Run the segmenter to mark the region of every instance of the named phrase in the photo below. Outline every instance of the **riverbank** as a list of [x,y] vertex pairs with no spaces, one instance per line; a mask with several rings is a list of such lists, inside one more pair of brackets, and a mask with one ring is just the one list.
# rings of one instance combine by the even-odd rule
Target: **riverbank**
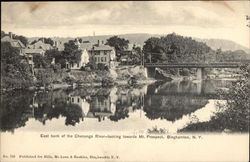
[[[94,87],[98,86],[121,85],[129,85],[128,83],[132,76],[136,80],[136,84],[150,84],[156,81],[155,79],[149,78],[146,77],[144,67],[140,66],[119,66],[115,68],[107,71],[105,70],[97,70],[87,71],[75,70],[67,71],[66,69],[62,69],[55,71],[51,69],[35,69],[36,80],[30,83],[30,85],[23,89],[36,90],[48,90],[66,88],[73,87],[71,88],[80,87]],[[19,88],[12,87],[14,88],[2,89],[1,90],[2,93],[9,91],[18,90]]]
[[[36,69],[35,74],[37,79],[33,83],[29,83],[25,88],[33,90],[54,89],[66,88],[71,87],[75,88],[76,87],[88,87],[114,85],[129,85],[129,81],[132,77],[136,80],[136,84],[149,84],[153,83],[157,80],[171,81],[172,80],[189,80],[198,81],[195,75],[192,71],[188,72],[184,70],[179,73],[183,75],[172,74],[166,70],[156,69],[157,76],[154,78],[148,78],[147,76],[145,67],[136,65],[128,66],[118,66],[112,69],[106,70],[94,70],[88,71],[74,70],[68,71],[65,69],[57,69],[56,71],[52,69]],[[11,91],[19,88],[11,87],[10,88],[1,90],[2,92],[7,91]],[[219,71],[214,70],[212,74],[217,76]],[[236,78],[226,78],[229,80],[236,80]],[[208,73],[208,79],[213,79]],[[221,78],[215,77],[214,79],[223,79]],[[227,73],[229,71],[224,71]]]

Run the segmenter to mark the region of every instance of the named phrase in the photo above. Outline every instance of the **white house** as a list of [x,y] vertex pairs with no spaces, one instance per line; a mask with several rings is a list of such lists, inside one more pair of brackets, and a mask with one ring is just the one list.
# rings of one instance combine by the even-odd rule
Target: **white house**
[[68,68],[75,70],[80,69],[80,68],[85,66],[89,61],[89,55],[87,50],[85,49],[83,50],[82,51],[82,52],[80,60],[78,63],[74,63],[70,64],[70,67]]
[[66,68],[67,68],[74,70],[78,70],[82,68],[80,67],[84,67],[88,62],[89,64],[90,59],[88,51],[92,48],[92,44],[90,43],[80,43],[77,38],[75,44],[79,46],[78,47],[82,52],[81,57],[78,63],[76,63],[66,64]]

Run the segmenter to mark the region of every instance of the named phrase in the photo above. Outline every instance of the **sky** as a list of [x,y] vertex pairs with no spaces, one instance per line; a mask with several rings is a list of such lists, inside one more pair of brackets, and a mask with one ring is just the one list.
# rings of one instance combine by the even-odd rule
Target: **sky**
[[113,35],[133,33],[167,34],[174,32],[181,35],[202,38],[215,38],[232,40],[246,47],[250,47],[250,29],[247,25],[246,15],[250,15],[250,1],[159,1],[130,1],[104,2],[98,1],[96,2],[1,2],[1,30],[7,32],[11,32],[29,37],[67,37],[90,36],[95,32],[95,35]]

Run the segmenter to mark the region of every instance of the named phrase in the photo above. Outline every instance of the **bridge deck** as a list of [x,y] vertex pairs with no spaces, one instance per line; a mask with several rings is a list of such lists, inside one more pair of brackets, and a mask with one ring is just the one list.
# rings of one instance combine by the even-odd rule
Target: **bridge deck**
[[147,67],[159,67],[176,68],[239,68],[241,66],[245,66],[241,63],[237,62],[221,62],[217,63],[178,63],[174,64],[170,63],[145,63],[144,66]]

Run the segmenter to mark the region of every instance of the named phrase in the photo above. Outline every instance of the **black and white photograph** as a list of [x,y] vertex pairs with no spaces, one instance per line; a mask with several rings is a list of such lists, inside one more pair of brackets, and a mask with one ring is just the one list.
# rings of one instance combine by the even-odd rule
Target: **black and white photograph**
[[1,74],[0,135],[0,161],[6,162],[19,161],[144,161],[249,161],[250,80],[250,1],[76,1],[12,2],[1,2]]

